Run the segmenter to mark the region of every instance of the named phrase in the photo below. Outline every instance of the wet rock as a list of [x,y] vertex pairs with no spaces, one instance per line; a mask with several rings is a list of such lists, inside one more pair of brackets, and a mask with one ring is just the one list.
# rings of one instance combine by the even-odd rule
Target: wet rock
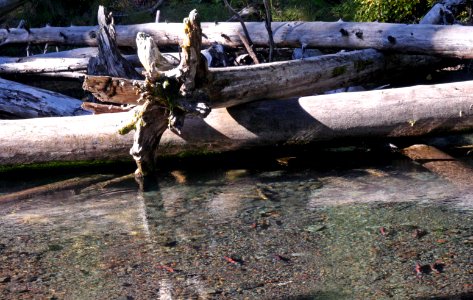
[[51,251],[59,251],[63,249],[63,246],[62,246],[58,244],[51,244],[49,245],[48,246],[48,250]]
[[327,226],[325,225],[311,225],[307,227],[306,226],[305,231],[306,231],[314,233],[317,232],[321,231],[327,228]]

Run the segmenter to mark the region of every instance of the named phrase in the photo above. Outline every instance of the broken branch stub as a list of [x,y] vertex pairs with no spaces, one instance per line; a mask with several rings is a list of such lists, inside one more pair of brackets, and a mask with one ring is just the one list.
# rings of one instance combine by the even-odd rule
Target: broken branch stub
[[202,31],[197,10],[190,11],[189,17],[184,19],[184,30],[185,36],[182,43],[183,57],[179,66],[168,71],[163,71],[160,61],[161,57],[156,45],[151,36],[139,32],[137,38],[138,55],[147,71],[146,81],[142,82],[135,82],[140,97],[137,102],[144,104],[135,111],[135,116],[131,122],[119,131],[124,134],[135,128],[134,142],[130,152],[139,167],[135,173],[138,176],[145,176],[155,170],[157,151],[162,134],[168,128],[179,134],[184,122],[185,116],[189,114],[204,117],[210,113],[209,98],[204,87],[207,80],[207,64],[202,60],[200,52],[202,41]]
[[116,40],[116,33],[114,21],[112,14],[105,15],[105,9],[103,6],[99,6],[98,13],[99,32],[98,39],[99,43],[98,44],[99,51],[97,56],[90,59],[87,70],[87,74],[104,75],[134,79],[140,79],[143,77],[136,72],[132,63],[128,61],[120,54]]

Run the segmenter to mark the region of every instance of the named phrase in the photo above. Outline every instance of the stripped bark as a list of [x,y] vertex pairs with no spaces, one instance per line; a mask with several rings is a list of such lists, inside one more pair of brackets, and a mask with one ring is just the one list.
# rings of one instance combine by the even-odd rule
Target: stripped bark
[[57,93],[29,86],[0,78],[0,118],[34,118],[41,117],[64,116],[73,116],[91,114],[81,108],[82,101]]
[[[211,103],[214,108],[232,106],[260,99],[284,99],[292,97],[311,95],[342,87],[352,86],[365,82],[370,82],[385,77],[394,76],[410,68],[433,67],[442,60],[426,56],[387,55],[374,50],[362,50],[309,58],[302,60],[279,62],[249,66],[209,69],[207,87]],[[133,80],[118,78],[87,76],[84,81],[84,88],[94,93],[94,96],[102,101],[124,104],[136,104],[138,97],[133,87]]]
[[60,181],[35,187],[26,189],[21,191],[0,195],[0,203],[5,204],[3,203],[28,199],[42,195],[65,190],[72,189],[80,189],[105,180],[110,180],[112,176],[100,174],[101,175],[93,175],[85,177],[78,177]]
[[[36,55],[28,57],[0,57],[0,74],[31,74],[60,77],[72,77],[68,74],[80,73],[79,75],[73,76],[74,78],[79,77],[83,78],[86,73],[90,59],[98,54],[97,48],[87,48],[83,49],[77,49],[77,51],[68,51],[48,53],[47,55]],[[137,55],[124,55],[123,57],[129,61],[135,68],[141,68],[141,64],[138,59]],[[176,66],[179,64],[179,53],[162,53],[166,58]]]
[[[394,51],[402,53],[415,53],[467,59],[473,58],[473,27],[465,26],[453,26],[377,23],[327,22],[273,22],[271,26],[276,47],[287,47],[300,48],[303,44],[308,48],[326,48],[359,49],[372,48],[385,51]],[[32,28],[29,33],[23,29],[0,30],[0,45],[15,43],[84,45],[97,46],[98,27],[86,27],[56,27]],[[149,23],[145,24],[116,26],[117,46],[134,46],[137,32],[145,32],[149,34],[158,42],[158,46],[177,45],[181,40],[182,24],[174,23]],[[241,30],[241,25],[237,23],[202,23],[203,32],[207,38],[203,40],[203,45],[208,46],[217,43],[230,47],[241,47],[242,43],[239,37]],[[268,47],[268,37],[264,22],[249,22],[245,25],[251,33],[253,42],[256,47]]]
[[465,0],[445,0],[435,4],[432,8],[419,22],[419,24],[427,24],[446,25],[450,25],[456,22],[455,18],[454,13],[458,11],[460,7],[465,6],[467,1]]
[[185,116],[190,114],[202,117],[206,117],[211,110],[206,103],[208,99],[205,92],[201,90],[207,76],[207,66],[200,52],[201,50],[202,34],[199,16],[196,9],[189,13],[189,17],[184,19],[184,33],[185,39],[181,45],[182,51],[182,59],[180,65],[176,68],[162,72],[162,56],[152,38],[144,33],[139,33],[137,37],[138,55],[147,72],[145,83],[135,84],[141,94],[138,102],[144,101],[143,105],[137,109],[131,123],[127,124],[120,130],[120,134],[126,134],[129,130],[135,129],[133,145],[130,151],[138,167],[135,173],[137,177],[147,176],[155,170],[160,140],[162,135],[167,128],[179,134],[184,122]]
[[114,21],[112,15],[105,16],[104,6],[99,6],[98,13],[98,21],[100,29],[98,36],[99,43],[98,44],[99,51],[98,56],[90,60],[87,72],[88,74],[103,75],[107,75],[119,77],[123,77],[133,79],[141,79],[144,77],[136,72],[132,64],[123,57],[119,51],[116,41],[116,35]]
[[[473,130],[473,81],[427,86],[419,86],[397,89],[324,95],[290,100],[272,100],[250,103],[226,109],[214,109],[206,119],[188,118],[179,136],[169,131],[164,132],[160,142],[160,155],[171,155],[195,153],[213,153],[262,146],[287,145],[301,145],[337,139],[369,137],[386,138],[436,135]],[[0,122],[0,165],[59,161],[129,159],[128,149],[132,141],[132,134],[122,136],[117,133],[118,129],[131,118],[132,112],[68,118],[48,118],[24,120],[5,120]],[[470,140],[462,139],[466,143],[471,144],[472,138],[470,134]]]
[[52,73],[83,71],[85,72],[87,69],[87,65],[89,62],[89,58],[31,58],[23,60],[19,59],[20,61],[0,63],[0,74],[29,74]]

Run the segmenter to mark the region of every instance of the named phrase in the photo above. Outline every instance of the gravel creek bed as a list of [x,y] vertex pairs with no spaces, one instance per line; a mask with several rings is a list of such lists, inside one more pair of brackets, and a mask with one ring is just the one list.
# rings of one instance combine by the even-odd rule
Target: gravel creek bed
[[[398,159],[386,164],[364,164],[355,168],[327,169],[282,166],[273,168],[220,168],[212,170],[170,170],[160,173],[157,183],[142,191],[132,179],[105,188],[57,192],[24,200],[0,204],[0,299],[378,299],[426,299],[434,296],[443,299],[466,299],[473,296],[473,193],[456,187],[405,159]],[[0,187],[8,185],[6,178],[0,180]]]

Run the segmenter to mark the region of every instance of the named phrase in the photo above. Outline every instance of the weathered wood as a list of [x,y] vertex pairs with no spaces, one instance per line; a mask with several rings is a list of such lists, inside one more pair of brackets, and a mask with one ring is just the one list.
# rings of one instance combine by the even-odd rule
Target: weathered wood
[[458,7],[466,5],[466,0],[445,0],[435,4],[432,8],[419,22],[419,24],[428,24],[447,25],[454,24],[456,20],[452,10],[456,11]]
[[33,118],[40,117],[63,116],[73,116],[91,114],[81,108],[82,101],[57,93],[29,86],[0,78],[0,118]]
[[[394,51],[404,53],[416,53],[468,59],[473,58],[473,27],[453,25],[453,26],[377,23],[329,22],[273,22],[271,26],[276,47],[288,47],[299,48],[303,45],[309,48],[326,48],[361,49],[372,48],[385,51]],[[30,33],[23,29],[0,30],[0,45],[19,43],[84,45],[97,46],[98,27],[85,27],[50,27],[30,29]],[[144,24],[116,26],[117,46],[134,46],[137,32],[146,32],[152,36],[159,46],[170,45],[177,45],[182,39],[182,24],[176,23],[149,23]],[[230,47],[243,46],[239,36],[242,26],[238,23],[202,23],[203,32],[207,38],[203,40],[203,46],[217,43]],[[268,35],[263,22],[249,22],[245,24],[252,36],[253,43],[258,47],[267,47]]]
[[87,65],[89,61],[89,58],[36,58],[15,62],[10,62],[0,63],[0,73],[5,74],[29,74],[52,73],[67,72],[80,71],[84,71],[87,69]]
[[402,149],[402,153],[413,160],[420,164],[425,168],[442,177],[443,177],[454,184],[463,188],[472,188],[473,168],[457,160],[451,156],[441,151],[434,147],[426,145],[418,144]]
[[445,5],[441,3],[438,3],[434,5],[434,6],[419,22],[419,24],[428,24],[447,25],[454,24],[455,19],[452,13],[449,9],[447,9]]
[[28,199],[42,195],[56,192],[71,189],[76,189],[83,188],[92,184],[106,180],[110,180],[112,176],[108,175],[99,174],[85,177],[78,177],[60,181],[35,187],[26,189],[21,191],[11,193],[3,195],[0,195],[0,203],[4,204],[3,203]]
[[181,45],[182,51],[182,59],[178,67],[163,72],[169,65],[161,54],[154,41],[150,36],[144,33],[139,33],[137,37],[138,55],[147,72],[146,79],[138,88],[140,92],[139,102],[144,101],[143,107],[137,108],[136,115],[132,122],[121,129],[120,133],[127,133],[131,128],[135,129],[133,145],[130,151],[138,167],[135,173],[139,178],[152,173],[155,169],[160,139],[166,128],[179,134],[184,123],[184,119],[187,114],[197,115],[201,117],[207,116],[211,109],[207,106],[208,99],[205,93],[200,92],[201,82],[207,77],[207,66],[200,53],[202,38],[199,16],[196,10],[192,10],[184,21],[184,39]]
[[95,103],[89,102],[83,102],[81,106],[85,110],[93,112],[95,114],[112,113],[125,112],[129,111],[134,107],[124,107],[115,105]]
[[[82,77],[86,74],[87,68],[91,58],[98,55],[98,51],[97,48],[83,48],[74,52],[73,50],[68,51],[47,53],[47,55],[36,55],[28,57],[0,57],[0,74],[32,74],[61,77],[69,77],[68,73],[83,73],[79,76]],[[176,67],[179,63],[179,53],[163,53],[164,57]],[[123,57],[129,61],[134,67],[142,67],[137,55],[124,55]],[[55,73],[62,73],[60,74],[53,74]]]
[[98,47],[99,49],[98,56],[91,59],[89,63],[87,72],[88,74],[105,75],[135,79],[142,79],[143,77],[134,69],[133,65],[122,56],[118,49],[116,41],[116,36],[114,20],[111,14],[105,16],[104,6],[99,6],[98,13],[99,32],[98,35]]
[[[389,55],[371,49],[315,57],[299,60],[247,66],[223,68],[209,68],[207,85],[211,103],[214,108],[231,106],[259,99],[283,99],[298,96],[312,95],[337,88],[351,86],[397,75],[409,68],[433,67],[441,59],[425,56]],[[84,81],[84,89],[93,92],[96,98],[103,101],[125,104],[136,104],[137,97],[131,80],[116,78],[87,76]]]
[[[289,100],[272,100],[250,103],[226,109],[214,109],[206,119],[188,118],[179,136],[167,130],[163,135],[159,147],[160,155],[172,155],[188,153],[212,153],[261,146],[284,145],[300,145],[350,137],[407,137],[469,131],[473,130],[473,81],[427,86],[420,86],[388,90],[383,90],[325,95]],[[54,161],[129,159],[128,150],[132,140],[132,134],[121,136],[116,132],[131,118],[133,112],[108,114],[67,118],[47,118],[24,120],[5,120],[0,122],[0,165]],[[471,140],[465,142],[471,144]]]

